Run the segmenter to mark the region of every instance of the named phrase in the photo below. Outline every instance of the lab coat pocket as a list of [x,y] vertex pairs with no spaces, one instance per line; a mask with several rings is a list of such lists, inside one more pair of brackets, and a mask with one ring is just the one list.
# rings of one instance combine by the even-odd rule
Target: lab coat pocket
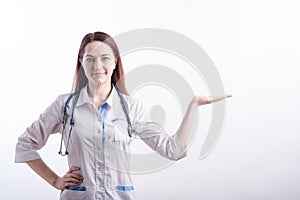
[[114,133],[114,142],[127,142],[129,138],[127,130],[128,124],[126,119],[122,118],[114,118],[116,119],[112,120]]
[[90,195],[88,195],[89,192],[88,191],[72,190],[68,189],[64,189],[61,193],[60,198],[60,200],[75,200],[92,199]]
[[116,195],[118,198],[119,199],[130,200],[135,199],[134,189],[133,186],[117,186],[115,187]]

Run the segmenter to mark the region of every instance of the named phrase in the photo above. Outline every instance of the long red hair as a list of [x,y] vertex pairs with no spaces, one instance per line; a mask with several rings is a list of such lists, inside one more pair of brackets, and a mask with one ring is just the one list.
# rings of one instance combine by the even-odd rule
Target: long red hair
[[81,60],[82,60],[84,54],[85,46],[89,43],[95,41],[99,41],[104,43],[109,46],[112,50],[114,54],[114,57],[117,59],[116,66],[113,72],[111,79],[112,84],[119,89],[122,93],[127,94],[129,94],[128,93],[125,86],[124,73],[123,67],[118,47],[116,43],[111,36],[103,32],[93,32],[95,33],[90,33],[86,35],[85,36],[82,40],[78,53],[77,64],[73,81],[72,90],[72,92],[77,92],[83,88],[88,82],[88,80],[84,72],[84,70],[81,64]]

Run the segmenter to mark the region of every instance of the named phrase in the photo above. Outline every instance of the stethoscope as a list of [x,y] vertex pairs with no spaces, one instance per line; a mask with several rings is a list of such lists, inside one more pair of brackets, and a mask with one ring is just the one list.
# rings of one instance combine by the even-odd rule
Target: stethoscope
[[[63,127],[61,135],[61,138],[60,149],[58,153],[63,156],[67,155],[69,154],[68,149],[70,138],[74,125],[75,127],[74,115],[74,111],[79,97],[80,91],[77,92],[73,93],[68,97],[68,98],[64,106],[63,113],[63,119],[62,123]],[[120,98],[122,107],[125,114],[128,126],[127,127],[128,135],[131,139],[132,135],[132,132],[133,130],[130,118],[128,112],[128,107],[126,102],[122,94],[119,90],[119,89],[115,87],[116,90]],[[65,153],[62,153],[62,147],[65,129],[66,124],[67,120],[67,111],[69,107],[69,104],[72,99],[73,99],[72,109],[70,121],[70,127],[66,146]]]

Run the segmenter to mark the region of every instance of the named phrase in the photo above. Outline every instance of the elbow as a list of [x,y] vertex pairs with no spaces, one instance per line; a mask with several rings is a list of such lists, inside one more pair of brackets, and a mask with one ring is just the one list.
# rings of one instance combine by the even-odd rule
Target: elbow
[[173,161],[177,161],[187,156],[187,150],[186,145],[182,145],[178,139],[176,137],[172,136],[171,136],[168,141],[166,145],[162,145],[156,150],[159,154],[168,159]]
[[39,159],[40,157],[39,153],[35,150],[22,149],[16,148],[15,155],[15,163],[27,163],[29,161]]
[[187,155],[187,151],[182,151],[184,152],[169,153],[164,156],[166,158],[172,161],[177,161],[182,159],[186,157]]
[[182,159],[186,157],[187,155],[187,153],[185,152],[183,153],[178,155],[171,158],[170,160],[177,161]]

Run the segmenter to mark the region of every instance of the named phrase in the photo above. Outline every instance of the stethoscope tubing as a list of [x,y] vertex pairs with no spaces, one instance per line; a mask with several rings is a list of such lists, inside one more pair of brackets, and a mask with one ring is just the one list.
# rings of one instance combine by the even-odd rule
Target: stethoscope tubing
[[[80,93],[79,92],[75,92],[75,93],[70,94],[64,106],[63,115],[63,122],[62,120],[63,127],[60,145],[60,148],[58,154],[65,156],[69,154],[68,149],[69,143],[73,128],[75,125],[74,116],[74,112],[79,96]],[[70,122],[70,127],[67,141],[66,148],[64,153],[62,153],[62,145],[64,136],[65,128],[67,121],[67,111],[71,100],[74,96],[72,107],[72,112]],[[117,93],[120,98],[122,107],[124,112],[126,116],[128,126],[127,127],[128,135],[131,139],[132,135],[132,126],[128,111],[128,107],[126,102],[122,94],[119,90],[120,89],[116,88]]]

